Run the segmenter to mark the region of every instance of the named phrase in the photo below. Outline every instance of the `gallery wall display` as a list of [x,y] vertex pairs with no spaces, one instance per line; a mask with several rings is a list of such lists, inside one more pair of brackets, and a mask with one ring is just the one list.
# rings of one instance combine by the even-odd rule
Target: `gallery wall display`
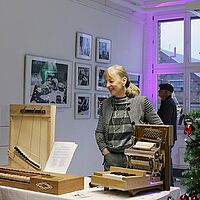
[[72,62],[65,60],[61,60],[50,58],[35,56],[30,55],[26,55],[25,70],[25,103],[51,104],[55,104],[61,107],[70,107],[71,101],[71,88],[72,66]]
[[103,76],[104,72],[106,69],[106,67],[96,66],[96,78],[95,76],[96,82],[96,90],[101,91],[108,91],[106,87],[106,83]]
[[76,67],[75,80],[75,88],[80,89],[91,89],[92,81],[92,66],[89,64],[80,63],[76,63]]
[[137,73],[128,73],[129,78],[130,82],[134,83],[136,86],[140,88],[141,86],[140,87],[141,81],[141,75]]
[[101,93],[97,93],[96,95],[95,93],[95,110],[94,108],[95,112],[95,118],[99,118],[99,110],[103,100],[107,99],[109,96],[109,94],[105,93],[106,94]]
[[112,44],[111,40],[102,38],[96,38],[96,62],[103,63],[111,63],[111,44]]
[[80,32],[77,32],[76,35],[76,58],[84,59],[87,60],[91,60],[92,54],[92,35]]
[[75,93],[75,119],[87,119],[91,117],[91,94],[87,93]]

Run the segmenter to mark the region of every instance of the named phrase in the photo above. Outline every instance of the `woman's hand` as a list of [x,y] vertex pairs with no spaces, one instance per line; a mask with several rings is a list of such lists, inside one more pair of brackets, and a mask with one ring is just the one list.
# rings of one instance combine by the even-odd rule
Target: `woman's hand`
[[102,153],[104,156],[110,153],[108,149],[106,148],[104,148],[102,152]]

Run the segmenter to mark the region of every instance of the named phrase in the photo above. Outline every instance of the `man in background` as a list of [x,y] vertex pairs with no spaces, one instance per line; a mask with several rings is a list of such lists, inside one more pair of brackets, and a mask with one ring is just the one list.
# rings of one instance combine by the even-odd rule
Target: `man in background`
[[[165,125],[173,125],[173,134],[174,144],[177,139],[177,108],[175,102],[172,97],[172,94],[174,90],[173,85],[166,83],[159,85],[160,89],[159,90],[159,96],[161,99],[161,104],[159,109],[158,110],[158,114],[161,119]],[[173,174],[173,170],[172,157],[171,160],[171,167],[170,165],[171,171],[171,186],[174,186]],[[172,148],[174,146],[171,146],[171,150]]]

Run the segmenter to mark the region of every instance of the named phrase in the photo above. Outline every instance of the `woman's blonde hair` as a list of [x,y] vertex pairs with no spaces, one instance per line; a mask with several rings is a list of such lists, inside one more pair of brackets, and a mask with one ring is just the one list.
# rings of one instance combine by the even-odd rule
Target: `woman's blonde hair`
[[116,65],[113,65],[107,68],[104,72],[104,80],[106,76],[113,77],[114,70],[116,73],[117,71],[117,73],[121,78],[126,77],[127,79],[126,86],[125,84],[126,88],[126,95],[129,97],[134,97],[140,94],[140,89],[134,84],[130,82],[128,75],[125,69],[125,68],[120,65],[114,64]]

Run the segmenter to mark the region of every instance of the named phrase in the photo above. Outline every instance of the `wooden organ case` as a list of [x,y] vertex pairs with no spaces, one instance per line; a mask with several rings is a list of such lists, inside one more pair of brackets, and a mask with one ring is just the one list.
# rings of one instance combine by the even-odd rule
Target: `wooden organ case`
[[135,125],[134,138],[135,144],[131,147],[125,150],[125,154],[127,157],[127,168],[123,168],[111,166],[110,171],[100,172],[94,172],[91,178],[91,183],[95,185],[99,185],[103,186],[108,189],[111,188],[129,192],[131,195],[135,195],[137,193],[141,191],[153,189],[170,190],[170,160],[171,158],[170,153],[171,145],[173,145],[173,126],[169,125],[146,125]]
[[58,195],[83,189],[84,187],[84,178],[80,176],[76,176],[67,174],[47,173],[45,172],[31,171],[25,170],[0,167],[0,185],[18,188],[28,190],[45,193]]
[[12,187],[46,193],[58,195],[83,189],[84,187],[84,178],[81,176],[76,176],[68,174],[50,173],[42,172],[45,167],[48,158],[53,145],[55,132],[55,125],[56,105],[43,105],[21,104],[23,105],[15,104],[11,104],[10,107],[10,128],[8,156],[9,156],[9,167],[0,167],[0,185]]
[[42,105],[20,104],[10,104],[10,123],[9,146],[8,154],[9,158],[9,167],[21,169],[32,170],[43,170],[46,164],[48,158],[50,154],[51,149],[53,145],[55,132],[55,127],[56,105]]

